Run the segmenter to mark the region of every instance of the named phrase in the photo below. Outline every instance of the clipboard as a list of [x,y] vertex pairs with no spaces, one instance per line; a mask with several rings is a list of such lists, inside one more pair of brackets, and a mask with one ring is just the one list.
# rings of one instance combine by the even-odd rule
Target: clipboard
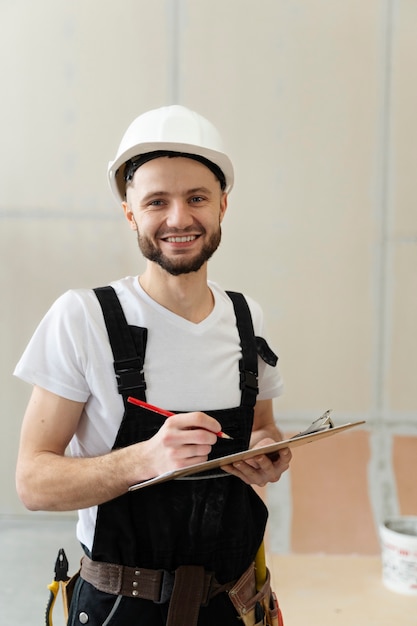
[[[129,491],[133,491],[172,480],[179,479],[183,479],[208,470],[212,470],[230,464],[255,457],[264,454],[273,458],[280,449],[287,448],[293,448],[324,439],[335,435],[365,423],[365,420],[347,423],[340,426],[334,426],[328,418],[330,411],[326,411],[326,413],[303,432],[288,439],[278,442],[257,448],[253,448],[196,464],[179,469],[170,471],[153,478],[140,482],[129,487]],[[311,431],[314,424],[325,417],[328,421],[324,429],[319,427],[315,430]]]

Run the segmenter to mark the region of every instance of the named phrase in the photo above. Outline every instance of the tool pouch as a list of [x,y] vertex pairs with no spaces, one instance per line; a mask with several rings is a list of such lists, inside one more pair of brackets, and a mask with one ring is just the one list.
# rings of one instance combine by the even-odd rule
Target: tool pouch
[[66,621],[68,620],[69,606],[70,608],[71,601],[73,594],[75,585],[80,575],[80,571],[78,571],[70,578],[66,581],[61,581],[61,588],[63,605],[64,615]]
[[271,589],[270,582],[270,573],[268,569],[265,582],[260,590],[256,591],[255,570],[254,562],[239,579],[229,592],[229,596],[244,626],[284,626],[282,615],[275,594]]

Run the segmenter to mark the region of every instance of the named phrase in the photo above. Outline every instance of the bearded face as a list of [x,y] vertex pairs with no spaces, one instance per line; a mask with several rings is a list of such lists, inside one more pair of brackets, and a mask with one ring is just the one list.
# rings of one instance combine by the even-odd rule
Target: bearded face
[[[202,231],[200,237],[206,237],[206,241],[194,257],[186,254],[181,254],[180,249],[175,255],[167,256],[163,251],[151,238],[142,233],[138,229],[138,245],[144,257],[150,261],[154,262],[167,272],[172,275],[176,276],[193,272],[197,272],[211,257],[220,245],[221,239],[221,227],[219,223],[218,229],[208,237],[204,229],[200,228]],[[185,230],[178,234],[174,234],[171,230],[170,240],[177,240],[177,244],[186,243],[189,236]],[[192,228],[193,236],[195,236],[196,228]]]

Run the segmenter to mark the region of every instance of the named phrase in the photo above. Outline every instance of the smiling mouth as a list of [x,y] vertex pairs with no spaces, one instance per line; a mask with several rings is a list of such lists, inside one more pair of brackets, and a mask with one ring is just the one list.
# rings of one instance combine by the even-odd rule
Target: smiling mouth
[[186,236],[172,236],[164,238],[162,239],[165,241],[169,243],[185,243],[190,242],[195,240],[200,236],[198,235],[188,235]]

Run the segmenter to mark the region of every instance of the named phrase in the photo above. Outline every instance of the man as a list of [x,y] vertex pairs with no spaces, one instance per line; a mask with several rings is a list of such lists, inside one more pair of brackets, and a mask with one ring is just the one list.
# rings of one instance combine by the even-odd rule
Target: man
[[[239,590],[246,579],[254,594],[253,561],[262,542],[267,517],[266,508],[251,486],[277,481],[289,465],[291,452],[284,449],[275,461],[264,455],[213,472],[128,492],[129,486],[167,472],[237,451],[283,439],[273,420],[272,398],[280,394],[280,379],[274,368],[277,359],[265,341],[261,308],[253,301],[224,291],[207,279],[207,262],[220,243],[222,222],[233,183],[233,169],[217,131],[207,120],[182,106],[172,106],[151,111],[137,118],[125,132],[115,160],[109,165],[109,183],[148,263],[140,277],[127,277],[99,290],[71,290],[58,299],[40,324],[14,373],[35,386],[23,422],[17,469],[17,492],[30,510],[79,510],[77,534],[86,554],[72,600],[68,624],[171,624],[237,624],[242,600]],[[130,402],[131,396],[175,413],[168,418]],[[64,455],[69,444],[72,456]]]

